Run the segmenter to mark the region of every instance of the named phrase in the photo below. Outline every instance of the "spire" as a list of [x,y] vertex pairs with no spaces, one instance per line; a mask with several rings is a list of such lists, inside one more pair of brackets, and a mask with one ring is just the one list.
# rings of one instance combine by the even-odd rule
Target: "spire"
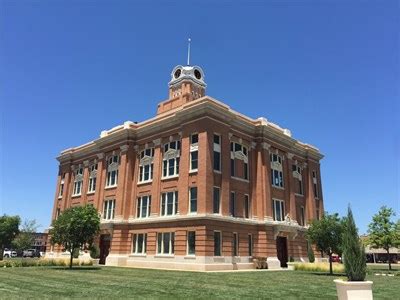
[[188,47],[187,62],[188,67],[190,64],[190,48],[191,38],[188,38]]

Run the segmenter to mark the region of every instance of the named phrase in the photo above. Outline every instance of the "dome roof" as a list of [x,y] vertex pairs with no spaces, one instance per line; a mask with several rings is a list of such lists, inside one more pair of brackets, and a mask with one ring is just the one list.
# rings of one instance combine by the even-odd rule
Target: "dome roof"
[[206,87],[206,83],[204,81],[204,73],[202,69],[198,66],[187,66],[177,65],[173,70],[171,74],[171,80],[169,84],[170,87],[175,85],[176,84],[180,83],[185,80],[189,80],[194,82],[202,86],[202,87]]

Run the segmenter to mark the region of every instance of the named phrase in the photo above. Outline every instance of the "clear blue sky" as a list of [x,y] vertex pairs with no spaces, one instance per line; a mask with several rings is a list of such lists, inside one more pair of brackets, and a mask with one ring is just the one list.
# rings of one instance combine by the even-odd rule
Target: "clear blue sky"
[[192,62],[203,67],[208,85],[207,94],[228,104],[234,109],[254,118],[262,116],[292,131],[294,137],[317,146],[326,156],[322,162],[323,187],[326,211],[344,214],[350,202],[361,232],[365,232],[372,215],[383,205],[388,205],[400,213],[399,176],[399,132],[399,67],[399,1],[284,1],[246,2],[226,1],[216,5],[212,1],[185,2],[83,1],[2,1],[1,6],[0,74],[1,86],[1,125],[0,214],[19,214],[22,218],[37,219],[43,229],[49,225],[54,196],[58,166],[55,158],[61,150],[84,143],[99,137],[100,131],[121,124],[126,120],[141,121],[153,116],[158,102],[167,98],[167,86],[173,66],[186,62],[186,39],[192,37]]

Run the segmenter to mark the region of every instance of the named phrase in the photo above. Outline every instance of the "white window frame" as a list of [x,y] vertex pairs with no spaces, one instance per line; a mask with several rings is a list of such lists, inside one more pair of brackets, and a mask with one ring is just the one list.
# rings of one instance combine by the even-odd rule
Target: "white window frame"
[[299,189],[299,192],[297,192],[294,194],[301,196],[305,195],[304,194],[304,189],[302,177],[302,167],[296,163],[292,165],[292,173],[293,177],[297,179],[296,185],[297,184],[299,185],[295,187],[295,189]]
[[[162,179],[166,179],[175,177],[179,176],[179,172],[180,154],[181,144],[180,140],[175,140],[164,144],[163,148],[164,154],[163,152],[162,173]],[[170,165],[172,159],[173,161],[173,171],[171,175],[170,171],[171,167]],[[173,144],[175,144],[175,148],[172,147]],[[166,175],[164,171],[164,170],[166,169]]]
[[[194,230],[189,230],[187,233],[187,250],[186,255],[189,256],[195,256],[196,254],[196,231]],[[190,250],[189,243],[189,235],[190,233],[194,233],[194,253],[190,253],[189,250]]]
[[[239,142],[231,141],[230,149],[231,167],[231,177],[236,178],[238,178],[236,175],[236,160],[242,160],[243,162],[243,178],[239,178],[240,179],[242,180],[249,181],[249,148],[245,145],[244,144]],[[237,145],[241,148],[237,150],[236,151],[236,146]],[[245,177],[246,173],[248,175]],[[233,165],[232,163],[233,160]]]
[[[166,191],[168,192],[164,192],[161,194],[160,209],[160,216],[164,216],[165,217],[170,216],[174,216],[178,214],[179,214],[179,202],[178,204],[179,199],[178,195],[178,191]],[[172,209],[172,214],[168,214],[168,194],[170,194],[171,192],[173,196]],[[163,204],[164,206],[164,215],[163,212]]]
[[[136,217],[137,218],[146,218],[150,217],[151,211],[151,195],[142,195],[137,198]],[[144,216],[143,214],[143,203],[145,198],[146,200],[146,211]]]
[[283,157],[281,156],[277,153],[270,153],[271,176],[271,185],[274,187],[284,189],[284,184],[283,165]]
[[111,199],[109,200],[105,200],[103,206],[103,219],[106,220],[110,220],[114,219],[115,215],[115,199]]
[[75,172],[74,183],[73,187],[73,191],[72,196],[79,196],[82,194],[83,182],[83,167],[78,167],[78,168]]
[[[284,200],[277,199],[273,199],[272,204],[273,202],[273,217],[274,221],[278,221],[281,222],[285,220],[285,205]],[[277,205],[279,205],[280,213],[280,215],[278,215],[277,210]]]
[[[118,183],[118,171],[120,160],[119,155],[112,154],[114,155],[109,156],[107,160],[107,169],[106,184],[106,188],[109,188],[116,187]],[[112,184],[113,173],[114,175],[115,173],[115,182]]]
[[[147,251],[147,233],[134,233],[132,236],[132,253],[138,255],[146,255]],[[142,250],[140,253],[138,250],[139,243],[139,239],[138,236],[141,235],[142,235]]]
[[[221,214],[221,188],[218,186],[213,186],[213,213],[216,214]],[[214,209],[214,202],[215,190],[218,189],[218,212],[215,212]]]
[[96,189],[97,177],[97,171],[98,165],[96,162],[89,167],[89,176],[88,189],[88,193],[94,193]]
[[[193,187],[189,187],[189,213],[192,214],[196,214],[197,212],[198,204],[197,206],[198,202],[198,191],[197,186],[191,186]],[[192,193],[192,189],[194,189],[196,194],[195,201],[196,203],[196,208],[193,212],[192,209],[192,200],[195,200],[191,198],[193,197]]]
[[63,173],[61,177],[60,185],[59,187],[59,191],[58,198],[62,198],[64,190],[65,177],[65,173]]
[[[221,142],[222,140],[221,135],[214,133],[213,138],[213,168],[214,172],[221,173],[222,169],[221,170],[222,166],[221,147]],[[219,153],[219,168],[218,170],[214,168],[215,164],[214,160],[215,158],[214,152]],[[215,143],[215,137],[218,137],[219,139],[219,143]]]
[[[146,148],[140,152],[139,170],[138,183],[143,183],[152,182],[153,178],[153,171],[154,151],[154,147],[150,147],[152,148]],[[145,170],[147,166],[149,170],[148,174],[149,178],[145,180],[145,174],[146,174]]]
[[[157,255],[165,255],[172,256],[174,255],[175,245],[174,246],[175,238],[175,232],[158,232],[157,235]],[[165,253],[164,250],[164,236],[165,234],[169,234],[169,241],[168,239],[169,246],[168,253]],[[160,241],[159,236],[161,236],[161,243],[160,245]]]
[[[198,171],[199,161],[198,157],[199,153],[199,149],[198,145],[199,135],[198,133],[192,133],[190,137],[190,155],[189,168],[190,172],[196,172]],[[192,168],[192,165],[193,161],[196,161],[197,162],[197,166],[196,168]],[[193,136],[197,136],[197,142],[194,142],[193,144]],[[197,159],[195,160],[193,158],[194,153],[196,153],[197,157]]]
[[319,191],[318,186],[317,171],[315,170],[312,171],[313,185],[313,189],[314,197],[317,199],[319,199]]

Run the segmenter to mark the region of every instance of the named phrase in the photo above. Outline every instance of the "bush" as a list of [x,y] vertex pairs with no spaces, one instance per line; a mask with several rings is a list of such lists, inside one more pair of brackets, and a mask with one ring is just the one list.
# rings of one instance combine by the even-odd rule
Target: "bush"
[[345,221],[345,230],[343,234],[343,250],[344,264],[347,277],[349,281],[364,281],[366,276],[366,271],[367,267],[366,264],[365,251],[363,246],[359,238],[354,220],[350,206],[348,209],[348,214]]
[[96,245],[92,245],[90,248],[90,254],[91,258],[96,259],[100,258],[100,250],[98,246]]
[[78,248],[76,248],[74,249],[72,255],[73,253],[73,258],[78,258],[80,253],[80,249]]
[[307,245],[307,252],[308,258],[310,263],[314,263],[315,261],[315,256],[313,251],[312,246],[310,242],[308,242]]
[[[0,268],[2,268],[7,267],[5,268],[14,267],[38,267],[61,266],[69,266],[69,259],[60,258],[52,259],[48,259],[44,258],[42,259],[17,259],[0,261]],[[87,261],[81,260],[73,260],[73,265],[76,266],[89,266],[93,265],[92,261],[88,260]]]
[[[294,270],[299,271],[319,272],[328,272],[329,270],[329,263],[295,263],[294,266]],[[333,264],[333,272],[336,273],[344,273],[344,266],[341,264]]]

